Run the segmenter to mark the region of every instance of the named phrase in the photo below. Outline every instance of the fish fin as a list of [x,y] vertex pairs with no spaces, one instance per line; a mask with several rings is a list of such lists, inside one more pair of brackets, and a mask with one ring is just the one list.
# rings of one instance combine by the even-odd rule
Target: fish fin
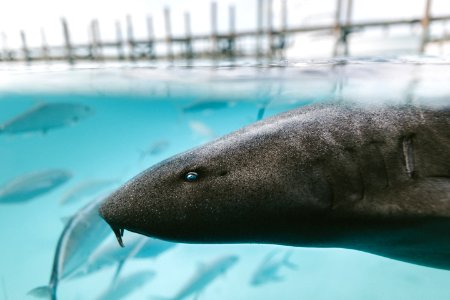
[[52,299],[52,290],[50,286],[39,286],[29,291],[29,292],[26,294],[37,298],[44,299]]
[[116,270],[114,274],[113,279],[111,283],[111,286],[115,286],[115,284],[116,284],[122,269],[126,261],[126,259],[121,259],[118,263]]
[[292,251],[288,251],[285,255],[283,259],[283,265],[292,270],[298,270],[298,265],[297,265],[293,263],[289,260],[292,254]]
[[[450,217],[448,201],[450,197],[450,177],[427,177],[427,178],[413,179],[404,185],[387,189],[372,197],[371,203],[376,203],[379,208],[388,210],[391,203],[397,203],[399,199],[403,199],[402,205],[406,208],[395,215],[394,209],[389,217],[398,222],[406,217],[409,221],[402,225],[397,225],[399,229],[380,232],[383,236],[383,242],[369,245],[363,245],[351,248],[358,250],[409,263],[430,267],[450,270],[450,254],[448,250],[450,244],[445,237],[450,227]],[[391,224],[387,223],[382,230],[386,230]],[[379,212],[374,210],[375,214]]]
[[266,108],[264,105],[263,107],[261,107],[258,111],[256,121],[259,121],[263,119]]

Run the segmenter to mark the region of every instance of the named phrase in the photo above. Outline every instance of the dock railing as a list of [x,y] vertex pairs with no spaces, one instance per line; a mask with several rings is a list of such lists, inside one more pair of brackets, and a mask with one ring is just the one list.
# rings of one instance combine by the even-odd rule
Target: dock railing
[[[41,31],[42,47],[28,47],[26,33],[21,30],[20,35],[22,45],[21,49],[8,49],[6,33],[2,33],[3,48],[0,52],[0,62],[9,62],[22,61],[29,63],[36,61],[65,61],[72,64],[78,61],[168,60],[185,59],[231,59],[248,57],[258,59],[283,59],[291,37],[297,34],[319,32],[327,32],[335,38],[334,46],[331,52],[333,56],[346,56],[351,55],[349,48],[349,37],[352,33],[371,28],[388,28],[407,25],[421,25],[421,38],[418,53],[424,53],[429,43],[441,43],[450,40],[448,33],[438,38],[430,36],[430,25],[435,22],[445,22],[450,20],[450,15],[440,16],[430,16],[432,0],[424,0],[424,10],[422,18],[412,18],[358,22],[352,21],[353,5],[354,0],[336,0],[334,24],[289,27],[287,17],[288,4],[287,0],[280,0],[280,25],[276,29],[273,25],[273,0],[256,0],[257,23],[254,30],[237,31],[235,8],[232,4],[228,9],[229,21],[227,32],[219,32],[217,24],[217,2],[211,2],[210,12],[211,26],[209,34],[193,34],[191,30],[191,19],[188,11],[184,16],[184,35],[172,35],[171,11],[169,7],[163,9],[165,33],[165,37],[159,38],[155,37],[153,20],[152,16],[147,16],[147,36],[144,40],[134,38],[133,21],[130,15],[126,16],[125,30],[126,36],[124,38],[122,25],[119,21],[115,22],[116,40],[102,41],[100,32],[99,21],[95,18],[89,25],[89,42],[84,44],[76,44],[72,43],[69,24],[65,18],[61,19],[62,34],[64,39],[64,45],[47,45],[45,30]],[[239,46],[241,40],[252,38],[255,46],[249,51]],[[197,42],[209,43],[209,47],[194,47]],[[161,53],[157,52],[156,48],[163,43],[166,51]],[[264,27],[263,19],[267,20]]]

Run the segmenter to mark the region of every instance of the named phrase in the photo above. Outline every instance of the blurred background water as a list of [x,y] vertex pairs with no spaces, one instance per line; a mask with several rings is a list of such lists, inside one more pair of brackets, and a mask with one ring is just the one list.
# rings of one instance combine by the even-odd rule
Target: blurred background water
[[[0,259],[0,299],[25,299],[29,290],[48,283],[58,239],[69,217],[97,196],[107,193],[144,169],[172,155],[196,146],[258,120],[303,105],[326,102],[348,102],[438,105],[448,103],[450,93],[448,64],[445,60],[420,57],[406,57],[388,60],[374,57],[370,59],[342,59],[289,63],[267,66],[236,66],[185,68],[155,68],[128,66],[66,67],[0,72],[0,122],[3,130],[0,134],[0,224],[2,230],[2,245]],[[450,272],[413,265],[351,250],[295,248],[270,245],[162,245],[157,242],[137,247],[136,237],[127,231],[124,236],[125,248],[120,248],[106,226],[108,236],[105,242],[88,251],[75,247],[75,255],[63,257],[77,270],[59,282],[58,299],[151,299],[156,296],[173,297],[200,273],[205,277],[203,286],[198,284],[200,299],[448,299],[450,292],[447,288]],[[114,289],[111,285],[120,259],[125,261]],[[237,261],[224,268],[217,260],[238,256]],[[41,173],[61,169],[65,175],[55,172],[59,182]],[[76,240],[88,235],[88,228],[71,237]],[[100,243],[104,234],[96,233]]]

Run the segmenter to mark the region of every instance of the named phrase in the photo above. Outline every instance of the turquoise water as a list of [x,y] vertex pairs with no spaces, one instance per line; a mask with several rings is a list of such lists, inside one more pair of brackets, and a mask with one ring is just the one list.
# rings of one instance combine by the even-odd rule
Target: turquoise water
[[[0,71],[0,124],[4,124],[29,109],[44,104],[67,103],[82,104],[90,108],[93,113],[44,132],[0,133],[0,192],[12,180],[33,172],[60,169],[69,171],[73,177],[52,190],[26,202],[0,203],[0,227],[2,231],[2,246],[0,252],[0,299],[34,299],[26,293],[35,287],[47,284],[50,277],[55,247],[68,217],[99,195],[110,191],[146,168],[172,155],[201,144],[263,118],[304,105],[320,102],[371,102],[441,104],[450,101],[449,66],[446,62],[429,59],[366,60],[307,62],[265,66],[174,68],[158,68],[127,66],[47,67]],[[194,274],[218,258],[237,256],[238,261],[209,283],[200,294],[198,299],[449,299],[450,272],[408,264],[352,250],[299,248],[270,245],[197,245],[177,244],[153,259],[128,258],[119,278],[141,274],[142,283],[134,278],[135,288],[120,299],[151,299],[155,296],[172,297],[193,278]],[[59,299],[99,299],[110,288],[115,269],[112,265],[97,272],[61,281],[58,290]],[[277,277],[258,286],[252,285],[251,280],[263,260],[273,254],[280,261],[286,254],[296,267],[280,266]],[[61,204],[75,188],[103,181],[66,204]],[[81,267],[91,259],[87,254],[75,262]],[[126,231],[124,238],[125,246],[134,236]],[[144,271],[153,272],[151,277]],[[108,238],[113,241],[112,232]]]

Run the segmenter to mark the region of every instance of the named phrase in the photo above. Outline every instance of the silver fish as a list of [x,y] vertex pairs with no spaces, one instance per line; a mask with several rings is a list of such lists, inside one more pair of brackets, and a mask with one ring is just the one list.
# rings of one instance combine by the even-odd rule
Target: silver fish
[[148,281],[155,277],[156,273],[151,271],[140,271],[127,276],[121,279],[115,284],[96,299],[101,300],[117,300],[124,299],[128,295],[138,289],[142,286]]
[[69,125],[87,117],[93,114],[93,109],[90,107],[85,105],[72,103],[44,103],[33,107],[14,118],[1,125],[0,126],[0,133],[13,134],[36,132],[40,132],[45,133],[51,129],[68,126]]
[[126,240],[127,247],[123,248],[118,247],[115,239],[112,239],[97,248],[90,256],[87,261],[71,278],[76,278],[93,273],[100,270],[113,265],[117,265],[117,268],[115,278],[119,275],[120,271],[127,260],[135,258],[142,259],[151,258],[155,258],[167,251],[176,246],[178,244],[150,238],[135,234],[131,234],[127,241]]
[[59,238],[55,252],[50,280],[47,286],[38,287],[30,291],[28,294],[36,297],[56,300],[58,283],[63,279],[68,277],[79,268],[82,264],[91,254],[106,238],[110,233],[110,229],[106,223],[102,220],[98,214],[98,208],[104,197],[99,198],[90,203],[80,210],[68,221]]
[[60,204],[64,205],[74,203],[81,199],[94,196],[100,192],[110,187],[116,183],[117,185],[118,181],[116,180],[92,180],[90,181],[86,181],[79,184],[75,186],[66,192],[61,199]]
[[[165,298],[172,300],[181,300],[189,297],[193,295],[197,298],[201,292],[218,277],[223,274],[237,262],[239,258],[234,255],[227,256],[221,257],[204,266],[200,266],[197,272],[187,284],[172,298]],[[156,297],[160,299],[165,299],[160,297]]]
[[297,265],[289,261],[292,251],[285,252],[281,259],[277,257],[278,251],[272,251],[266,255],[252,276],[250,284],[254,286],[259,286],[271,282],[277,282],[283,279],[279,274],[279,272],[282,267],[286,267],[293,270],[297,270]]
[[49,192],[67,182],[72,177],[71,173],[65,170],[53,169],[55,170],[49,170],[27,174],[12,180],[0,188],[0,203],[12,203],[25,202]]
[[186,113],[194,113],[206,111],[216,110],[226,108],[230,106],[230,103],[227,101],[200,101],[195,103],[194,103],[187,106],[183,108],[183,112]]
[[160,140],[153,142],[147,149],[139,151],[140,153],[140,160],[141,160],[148,156],[151,156],[160,154],[165,151],[169,147],[170,143],[166,140]]

